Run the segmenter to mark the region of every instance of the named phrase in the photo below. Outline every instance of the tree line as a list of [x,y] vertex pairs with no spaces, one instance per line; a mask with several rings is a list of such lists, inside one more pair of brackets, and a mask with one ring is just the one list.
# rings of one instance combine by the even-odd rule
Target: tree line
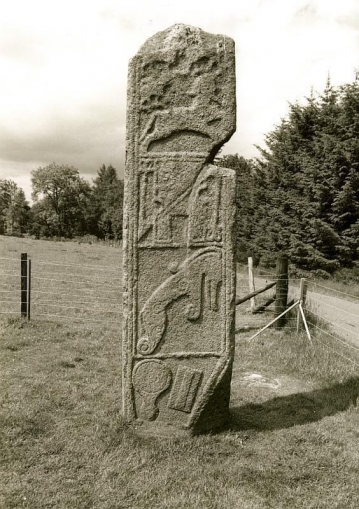
[[353,267],[359,258],[359,80],[337,87],[332,86],[329,79],[323,93],[313,93],[301,103],[290,104],[288,113],[273,130],[265,136],[265,148],[259,146],[260,157],[253,159],[246,159],[237,154],[220,157],[215,163],[237,170],[237,220],[238,254],[243,258],[249,255],[263,265],[273,265],[278,255],[287,255],[299,273],[313,272],[320,276],[326,277],[342,267]]
[[99,170],[96,177],[91,184],[81,177],[79,172],[75,167],[53,163],[47,166],[39,168],[31,172],[32,194],[33,204],[30,206],[22,189],[18,187],[16,183],[10,180],[0,180],[0,234],[15,235],[29,234],[37,238],[48,237],[61,237],[70,238],[86,235],[93,235],[99,238],[122,239],[122,231],[123,181],[117,175],[115,168],[103,165]]
[[[312,93],[300,103],[290,104],[287,114],[274,129],[265,136],[265,148],[257,146],[260,156],[254,159],[246,159],[239,154],[221,156],[216,159],[215,164],[235,169],[237,176],[237,249],[239,259],[252,256],[256,262],[266,266],[273,265],[278,255],[286,254],[298,271],[315,273],[324,277],[342,267],[352,267],[359,259],[359,80],[351,83],[336,87],[328,81],[322,93]],[[91,184],[84,180],[76,168],[54,164],[32,171],[33,206],[29,206],[22,191],[14,182],[7,180],[0,181],[0,233],[13,235],[27,233],[40,237],[71,237],[88,234],[103,238],[122,238],[123,183],[112,166],[102,166]]]

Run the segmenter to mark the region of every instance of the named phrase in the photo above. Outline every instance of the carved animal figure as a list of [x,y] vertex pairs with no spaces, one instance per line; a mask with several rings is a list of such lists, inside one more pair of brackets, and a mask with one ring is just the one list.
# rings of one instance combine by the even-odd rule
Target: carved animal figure
[[211,73],[193,77],[192,86],[188,89],[187,94],[190,98],[190,106],[174,106],[168,109],[159,109],[151,113],[150,118],[139,139],[146,151],[154,141],[168,137],[175,132],[188,131],[202,134],[213,140],[221,139],[227,135],[227,128],[220,127],[223,113],[222,105],[218,98],[218,91],[215,77]]
[[[150,354],[157,348],[165,332],[167,320],[166,308],[169,304],[183,296],[187,296],[189,301],[186,307],[186,318],[193,321],[199,318],[205,303],[212,312],[217,312],[219,308],[219,299],[220,285],[222,280],[221,273],[221,250],[216,248],[205,248],[197,252],[182,263],[175,274],[171,276],[159,286],[147,301],[141,311],[140,316],[144,333],[137,344],[138,352],[144,355]],[[203,301],[202,294],[206,295]],[[205,285],[205,290],[203,293],[203,285]]]

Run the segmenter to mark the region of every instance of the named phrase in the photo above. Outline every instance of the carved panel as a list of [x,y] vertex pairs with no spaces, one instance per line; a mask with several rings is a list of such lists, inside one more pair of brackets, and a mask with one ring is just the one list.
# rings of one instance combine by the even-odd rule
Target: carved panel
[[213,403],[213,423],[216,419],[216,412],[229,398],[214,399],[215,390],[225,379],[225,392],[229,390],[228,375],[233,357],[234,323],[235,259],[234,255],[235,175],[233,171],[219,168],[210,164],[221,145],[230,138],[235,128],[234,42],[226,36],[208,34],[194,27],[177,25],[149,39],[130,63],[127,119],[127,151],[125,185],[124,230],[124,315],[123,354],[123,410],[126,420],[142,419],[157,425],[161,422],[178,427],[194,428],[204,408]]
[[194,185],[189,204],[189,221],[188,244],[193,247],[196,246],[207,245],[213,243],[220,243],[222,240],[222,232],[221,189],[222,181],[217,167],[213,166],[206,166],[199,176]]
[[[182,318],[193,321],[199,319],[205,304],[213,311],[218,311],[219,297],[218,293],[220,284],[222,280],[221,271],[221,251],[215,248],[206,248],[196,252],[182,263],[178,268],[174,265],[172,269],[175,273],[160,285],[152,294],[140,312],[140,316],[144,333],[140,338],[137,345],[138,352],[144,355],[152,354],[165,334],[167,319],[167,307],[174,301],[185,296],[187,301],[186,315]],[[204,298],[203,291],[204,285],[206,289]]]
[[168,406],[173,409],[188,413],[191,412],[200,383],[203,374],[202,371],[181,366],[177,370],[170,396]]
[[165,159],[145,158],[141,159],[141,171],[139,177],[139,203],[138,234],[141,247],[174,247],[186,244],[186,231],[179,231],[179,223],[183,224],[183,218],[188,217],[188,201],[194,182],[202,167],[202,162],[193,158],[190,161],[177,156],[172,156]]
[[[226,50],[223,41],[219,40],[217,45],[206,52],[195,51],[193,47],[184,47],[168,54],[160,60],[155,56],[143,55],[142,74],[140,89],[141,132],[140,139],[142,151],[153,151],[160,148],[159,140],[166,140],[167,150],[181,151],[197,151],[201,149],[206,153],[212,140],[224,137],[227,133],[228,126],[225,118],[228,113],[227,102],[228,98],[223,92],[223,78]],[[181,44],[180,36],[177,41]]]
[[172,376],[169,368],[160,360],[146,360],[137,364],[133,372],[133,385],[136,392],[142,396],[142,403],[138,407],[138,417],[151,421],[157,418],[159,411],[158,407],[156,405],[156,401],[160,394],[169,388]]

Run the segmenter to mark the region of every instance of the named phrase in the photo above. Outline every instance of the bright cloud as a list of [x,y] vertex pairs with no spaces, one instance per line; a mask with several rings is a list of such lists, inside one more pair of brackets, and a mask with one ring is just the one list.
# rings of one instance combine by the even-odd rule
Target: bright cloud
[[127,71],[128,61],[149,36],[176,23],[187,23],[215,33],[223,33],[235,38],[237,50],[237,107],[238,127],[236,133],[225,148],[225,152],[242,154],[249,158],[258,154],[253,144],[263,145],[264,135],[286,114],[288,102],[300,100],[310,93],[311,88],[323,90],[329,72],[334,85],[351,81],[359,62],[359,6],[357,0],[262,0],[230,1],[156,0],[63,0],[59,3],[48,0],[13,0],[0,5],[0,178],[13,178],[30,194],[30,170],[52,162],[67,163],[78,168],[83,175],[94,176],[102,164],[113,164],[122,175],[125,155],[125,124]]

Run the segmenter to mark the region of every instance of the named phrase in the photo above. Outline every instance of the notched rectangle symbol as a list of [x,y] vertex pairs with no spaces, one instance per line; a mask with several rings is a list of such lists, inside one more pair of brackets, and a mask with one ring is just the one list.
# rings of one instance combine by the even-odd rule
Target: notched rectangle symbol
[[181,366],[177,370],[175,378],[169,398],[168,407],[177,410],[188,413],[191,411],[202,377],[202,371]]

